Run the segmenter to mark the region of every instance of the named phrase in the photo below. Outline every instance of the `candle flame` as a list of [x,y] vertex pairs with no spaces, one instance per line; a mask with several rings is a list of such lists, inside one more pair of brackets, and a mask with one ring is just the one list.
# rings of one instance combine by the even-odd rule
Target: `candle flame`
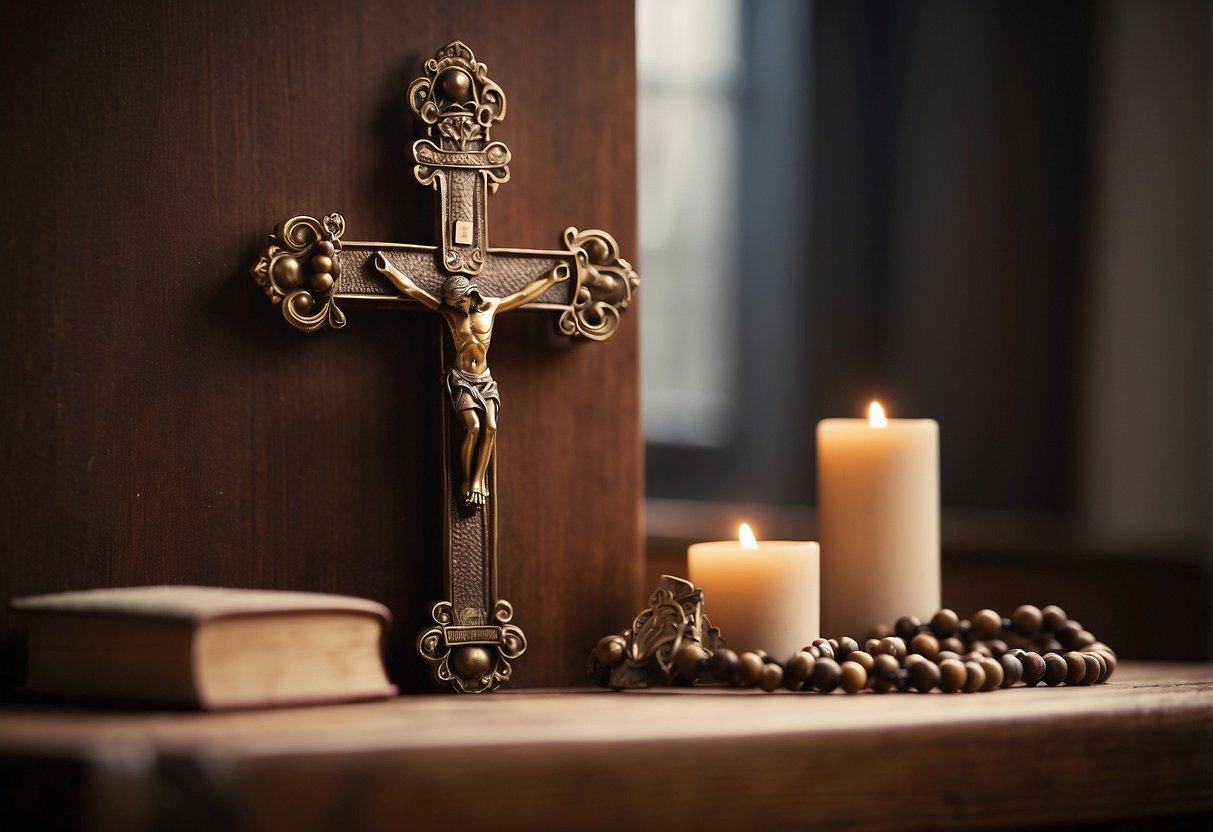
[[887,428],[888,422],[883,408],[877,401],[873,401],[870,405],[868,415],[870,427],[875,428]]
[[739,528],[739,539],[741,547],[745,549],[757,549],[758,545],[754,534],[749,524],[742,522]]

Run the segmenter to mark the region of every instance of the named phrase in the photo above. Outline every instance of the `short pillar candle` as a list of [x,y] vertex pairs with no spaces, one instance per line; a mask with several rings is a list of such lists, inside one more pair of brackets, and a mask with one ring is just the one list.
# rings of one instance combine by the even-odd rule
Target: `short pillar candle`
[[831,637],[846,635],[861,639],[874,624],[893,624],[898,617],[911,614],[926,621],[940,606],[939,463],[938,423],[931,419],[886,419],[880,406],[874,401],[868,419],[826,419],[817,424],[819,517],[822,552],[822,622],[824,632]]
[[738,652],[761,649],[780,661],[787,659],[820,635],[820,552],[818,543],[809,541],[755,541],[747,526],[743,525],[742,540],[695,543],[688,548],[689,577],[692,583],[703,589],[705,613],[713,626],[720,628],[728,648]]

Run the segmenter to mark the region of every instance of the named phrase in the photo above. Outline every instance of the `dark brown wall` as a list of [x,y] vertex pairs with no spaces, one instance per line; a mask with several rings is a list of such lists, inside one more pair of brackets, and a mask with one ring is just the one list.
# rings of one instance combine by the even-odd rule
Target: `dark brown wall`
[[[390,651],[397,678],[412,687],[422,675],[410,645],[427,606],[440,592],[437,403],[439,324],[425,316],[350,308],[345,331],[304,336],[286,324],[246,273],[276,222],[297,214],[344,213],[350,239],[433,243],[433,194],[413,183],[403,153],[415,134],[403,93],[425,59],[452,38],[467,41],[508,95],[508,118],[493,133],[513,151],[512,180],[488,203],[492,245],[554,248],[565,225],[605,227],[636,257],[633,6],[629,0],[429,3],[376,0],[349,5],[297,0],[250,4],[21,4],[3,13],[0,240],[8,280],[0,336],[0,435],[3,457],[0,503],[0,597],[99,586],[168,582],[334,591],[380,599],[398,616]],[[630,618],[640,599],[637,325],[634,309],[608,344],[572,344],[553,335],[553,321],[531,312],[499,323],[492,362],[505,398],[499,446],[501,594],[513,602],[531,649],[516,666],[516,685],[577,684],[593,641]],[[11,680],[19,663],[19,636],[4,616],[4,678]]]

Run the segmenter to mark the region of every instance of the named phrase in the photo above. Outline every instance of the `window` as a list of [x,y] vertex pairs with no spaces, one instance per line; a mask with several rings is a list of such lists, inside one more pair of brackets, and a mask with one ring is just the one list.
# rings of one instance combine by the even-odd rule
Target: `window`
[[806,356],[786,345],[804,342],[807,271],[809,5],[791,0],[750,3],[733,0],[640,0],[637,7],[639,102],[640,233],[644,296],[641,306],[644,422],[647,445],[647,486],[650,497],[802,503],[811,488],[811,431],[803,431]]

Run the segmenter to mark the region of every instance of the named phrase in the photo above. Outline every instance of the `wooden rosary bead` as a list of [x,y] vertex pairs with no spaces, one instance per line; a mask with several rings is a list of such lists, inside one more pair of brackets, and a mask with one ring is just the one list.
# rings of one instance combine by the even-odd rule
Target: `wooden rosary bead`
[[1071,650],[1060,655],[1065,661],[1065,683],[1068,685],[1075,685],[1082,682],[1083,677],[1087,677],[1087,662],[1083,660],[1082,654]]
[[609,668],[615,667],[623,663],[627,644],[626,639],[618,635],[609,635],[599,640],[595,648],[596,657],[601,664]]
[[1075,648],[1080,650],[1095,643],[1096,639],[1095,635],[1088,630],[1083,629],[1075,636],[1074,643]]
[[958,660],[962,659],[959,653],[949,650],[941,650],[934,656],[934,660],[938,665],[947,659]]
[[1099,678],[1104,671],[1104,669],[1099,660],[1093,653],[1080,653],[1084,662],[1087,662],[1087,673],[1078,684],[1085,685],[1092,685],[1099,682]]
[[681,645],[674,656],[674,665],[678,671],[689,679],[693,680],[697,678],[702,667],[708,658],[706,653],[698,643],[689,642]]
[[905,656],[905,657],[902,663],[903,668],[907,669],[915,664],[930,661],[920,654],[910,653]]
[[1104,682],[1115,671],[1117,664],[1117,658],[1115,654],[1111,649],[1099,642],[1086,649],[1097,654],[1104,662],[1106,666],[1106,671],[1100,680],[1100,683]]
[[966,666],[956,659],[946,659],[939,664],[941,677],[939,684],[940,689],[947,693],[955,693],[964,687],[967,677]]
[[975,693],[983,687],[986,681],[986,674],[984,669],[980,663],[971,661],[965,663],[964,667],[966,671],[966,678],[962,689],[964,693]]
[[813,641],[811,646],[816,647],[819,654],[818,658],[834,658],[834,650],[828,639],[818,638]]
[[874,657],[865,651],[855,650],[848,654],[844,663],[855,663],[861,665],[866,673],[870,672],[874,665]]
[[1007,652],[1008,646],[1005,641],[996,638],[987,641],[984,646],[987,648],[992,658],[998,659]]
[[900,664],[896,658],[889,654],[880,654],[874,657],[874,665],[872,671],[874,679],[891,682],[895,679],[897,673],[900,669]]
[[906,642],[910,642],[918,632],[921,622],[916,616],[908,615],[898,619],[894,626],[894,634]]
[[929,659],[933,659],[940,651],[939,640],[934,636],[928,633],[918,633],[910,639],[909,649],[913,653],[922,655]]
[[1101,684],[1105,682],[1109,674],[1109,665],[1104,653],[1097,651],[1090,651],[1083,654],[1095,656],[1100,666],[1100,671],[1098,676],[1095,681],[1095,684]]
[[907,652],[905,641],[899,637],[895,636],[890,636],[880,640],[877,647],[877,653],[882,653],[894,656],[899,659],[904,658]]
[[737,673],[738,682],[741,686],[750,687],[756,686],[761,679],[765,664],[760,656],[753,652],[744,652],[739,657],[739,665]]
[[962,654],[967,651],[960,637],[952,636],[943,639],[940,643],[941,650],[949,651],[958,655]]
[[1023,669],[1022,680],[1024,684],[1030,687],[1037,685],[1043,680],[1046,670],[1046,664],[1043,658],[1040,654],[1033,652],[1026,652],[1020,659]]
[[855,639],[848,637],[842,637],[837,640],[838,646],[835,651],[834,660],[840,662],[845,661],[850,654],[859,649],[859,645]]
[[880,639],[870,638],[866,640],[864,647],[864,651],[873,656],[878,654],[878,648],[880,643]]
[[832,692],[838,686],[841,676],[841,670],[837,662],[830,658],[823,657],[816,662],[812,676],[812,687],[824,693]]
[[999,688],[1004,680],[1004,675],[1001,663],[992,658],[984,658],[979,663],[985,674],[985,682],[979,689],[983,691],[990,691]]
[[1031,637],[1041,630],[1043,618],[1041,610],[1032,604],[1025,604],[1016,608],[1011,617],[1013,630],[1019,635],[1025,637]]
[[1081,653],[1070,651],[1065,653],[1062,657],[1065,661],[1067,666],[1067,671],[1065,677],[1065,683],[1071,685],[1077,684],[1085,677],[1087,665]]
[[811,677],[817,660],[809,653],[802,650],[793,655],[784,669],[785,683],[795,683],[799,686],[803,686]]
[[920,692],[925,693],[930,691],[939,685],[941,680],[941,672],[938,666],[928,660],[924,659],[909,666],[909,680],[913,687]]
[[1076,644],[1078,636],[1084,629],[1080,623],[1073,620],[1068,620],[1055,633],[1056,638],[1066,649],[1076,649],[1079,645]]
[[997,637],[1002,629],[1002,617],[995,611],[988,609],[984,609],[977,612],[971,620],[971,631],[974,638],[983,641]]
[[739,665],[738,655],[733,650],[726,648],[719,648],[712,656],[709,661],[709,671],[717,681],[736,684],[735,680]]
[[858,662],[853,661],[849,658],[840,665],[840,685],[846,693],[851,694],[858,693],[866,687],[868,679],[867,670]]
[[1059,685],[1063,683],[1068,673],[1069,666],[1065,659],[1059,654],[1054,652],[1050,652],[1044,656],[1045,668],[1043,680],[1045,684],[1051,687]]
[[941,639],[946,639],[956,634],[959,626],[959,618],[953,610],[946,608],[942,608],[932,618],[929,625],[935,636]]
[[1049,605],[1041,609],[1042,615],[1042,629],[1050,632],[1054,632],[1060,628],[1068,618],[1064,610],[1056,605]]
[[784,673],[782,668],[778,663],[772,662],[763,664],[762,672],[759,681],[759,685],[765,692],[772,692],[782,686]]
[[999,661],[1003,671],[1003,678],[1001,686],[1005,688],[1013,686],[1021,680],[1023,673],[1023,665],[1020,659],[1008,652],[1003,654],[1000,658]]

